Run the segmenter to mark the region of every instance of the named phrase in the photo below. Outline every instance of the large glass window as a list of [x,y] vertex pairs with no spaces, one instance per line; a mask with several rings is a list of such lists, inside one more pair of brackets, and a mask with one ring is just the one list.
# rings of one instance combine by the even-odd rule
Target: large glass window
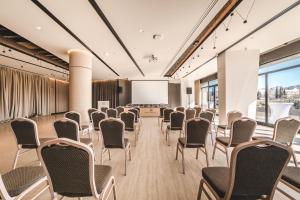
[[272,65],[260,69],[260,73],[258,85],[257,102],[257,120],[266,123],[270,124],[274,124],[275,121],[280,118],[289,116],[300,120],[300,59],[294,59]]
[[201,84],[201,106],[203,109],[212,108],[218,109],[218,84],[217,80],[213,80],[208,82],[202,83]]

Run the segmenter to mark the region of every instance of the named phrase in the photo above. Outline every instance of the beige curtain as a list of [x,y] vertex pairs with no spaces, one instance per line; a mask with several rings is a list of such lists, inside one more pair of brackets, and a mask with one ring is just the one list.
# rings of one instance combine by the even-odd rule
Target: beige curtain
[[18,117],[28,117],[36,115],[46,115],[50,114],[49,102],[50,90],[50,82],[49,78],[29,73],[14,70],[3,67],[0,67],[0,121],[11,119]]

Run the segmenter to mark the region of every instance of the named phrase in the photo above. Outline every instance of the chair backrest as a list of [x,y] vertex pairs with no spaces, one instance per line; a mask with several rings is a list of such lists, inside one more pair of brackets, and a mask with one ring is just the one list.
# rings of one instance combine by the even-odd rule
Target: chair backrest
[[122,112],[120,115],[121,120],[124,122],[126,132],[127,131],[134,131],[135,115],[135,113],[131,112]]
[[209,111],[203,111],[205,112],[201,112],[199,115],[199,117],[207,120],[208,120],[211,124],[214,118],[214,113],[213,113]]
[[116,108],[117,112],[117,116],[120,117],[120,115],[123,111],[124,112],[125,109],[123,108],[125,107],[119,106]]
[[130,112],[131,112],[135,114],[135,122],[138,122],[139,114],[139,110],[136,108],[132,108],[127,111]]
[[283,171],[285,167],[288,163],[290,159],[291,153],[291,149],[279,144],[272,141],[261,141],[258,140],[246,143],[245,143],[238,146],[233,150],[231,158],[229,184],[225,194],[225,200],[234,199],[258,199],[263,195],[270,197],[266,199],[272,199],[279,180]]
[[202,109],[201,108],[200,106],[195,106],[194,108],[196,111],[195,117],[199,117],[199,113],[200,114]]
[[206,143],[206,139],[210,125],[210,123],[208,120],[201,118],[195,118],[187,121],[185,129],[186,135],[186,144],[198,144],[205,145]]
[[163,118],[163,113],[166,108],[167,107],[160,107],[160,118]]
[[98,111],[94,112],[91,114],[92,122],[94,130],[100,130],[99,126],[99,122],[102,120],[107,118],[107,114],[101,111]]
[[185,110],[186,109],[182,106],[179,106],[175,108],[175,112],[176,111],[184,112]]
[[242,117],[242,113],[238,111],[231,111],[227,113],[227,126],[230,127],[231,127],[232,122],[233,122],[241,118]]
[[81,118],[80,113],[73,111],[71,111],[66,113],[65,112],[64,117],[75,121],[78,123],[79,127],[81,126]]
[[94,155],[92,149],[86,145],[78,142],[63,138],[49,141],[40,146],[38,150],[38,154],[48,178],[51,192],[55,192],[63,196],[72,197],[99,196],[96,190],[94,174]]
[[183,123],[185,118],[185,114],[183,112],[177,111],[173,111],[170,115],[170,125],[171,129],[174,128],[181,128],[183,127]]
[[249,142],[251,139],[256,127],[256,123],[257,124],[255,120],[245,117],[244,117],[237,120],[233,121],[230,131],[230,143],[233,145],[237,145],[245,142]]
[[58,120],[53,123],[54,128],[59,139],[60,138],[66,138],[77,141],[80,141],[79,132],[79,130],[78,123],[73,120],[65,118],[65,119]]
[[125,126],[124,122],[118,119],[113,118],[109,118],[101,121],[99,127],[100,127],[103,139],[104,146],[107,148],[125,148],[124,139],[124,134]]
[[292,145],[294,139],[299,130],[300,126],[300,121],[292,118],[286,117],[288,118],[283,118],[276,121],[275,124],[273,139],[274,141],[285,144],[290,145]]
[[92,121],[91,116],[92,113],[96,111],[98,111],[98,110],[94,108],[90,108],[89,110],[88,108],[88,112],[89,120]]
[[107,113],[106,112],[108,108],[109,107],[102,107],[100,108],[101,112]]
[[24,118],[18,118],[10,122],[11,128],[16,138],[17,144],[23,147],[24,148],[37,148],[40,144],[38,136],[38,131],[36,122],[30,119]]
[[117,110],[112,108],[108,108],[110,109],[107,109],[106,113],[107,113],[108,118],[117,118]]
[[190,109],[186,109],[185,112],[186,121],[187,120],[195,118],[196,110],[194,109],[188,108]]
[[173,111],[174,113],[174,110],[170,108],[165,108],[163,111],[163,120],[166,121],[170,121],[170,115]]

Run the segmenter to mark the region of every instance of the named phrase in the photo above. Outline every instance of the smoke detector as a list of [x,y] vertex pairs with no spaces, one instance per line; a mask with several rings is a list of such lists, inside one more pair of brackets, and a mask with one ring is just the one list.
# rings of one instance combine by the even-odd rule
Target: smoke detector
[[156,62],[158,61],[158,58],[153,54],[151,54],[148,58],[149,63]]

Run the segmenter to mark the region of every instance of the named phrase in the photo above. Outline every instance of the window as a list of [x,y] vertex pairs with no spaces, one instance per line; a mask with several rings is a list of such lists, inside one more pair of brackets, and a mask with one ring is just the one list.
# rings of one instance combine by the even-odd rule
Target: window
[[218,82],[217,80],[213,80],[207,82],[201,83],[201,106],[203,109],[212,108],[218,109],[218,103],[219,105],[218,96]]

